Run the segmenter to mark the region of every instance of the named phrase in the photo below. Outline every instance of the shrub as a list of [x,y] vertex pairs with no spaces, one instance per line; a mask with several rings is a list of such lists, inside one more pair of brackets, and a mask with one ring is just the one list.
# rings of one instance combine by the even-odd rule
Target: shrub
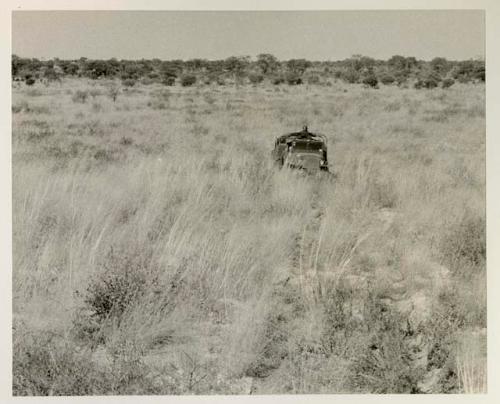
[[27,78],[26,77],[25,84],[29,86],[30,86],[34,84],[35,83],[35,79],[31,77]]
[[90,359],[91,355],[88,351],[78,355],[76,348],[71,346],[61,338],[52,333],[36,332],[14,337],[13,352],[13,394],[17,396],[80,395],[87,395],[105,392],[104,383],[106,379],[106,373],[97,371]]
[[252,73],[248,76],[250,81],[253,84],[257,84],[262,82],[264,78],[263,75],[256,73]]
[[442,84],[442,88],[448,88],[452,86],[455,82],[453,79],[449,78],[448,78],[444,80],[443,80]]
[[466,215],[461,221],[453,225],[446,233],[441,242],[440,249],[444,263],[457,271],[464,264],[469,267],[471,266],[476,267],[484,264],[486,257],[486,226],[484,218],[479,216],[475,217]]
[[136,82],[136,80],[135,79],[127,78],[122,80],[122,84],[127,87],[131,87],[135,86]]
[[293,72],[288,72],[286,75],[286,82],[290,85],[299,85],[303,83],[301,76],[297,73]]
[[320,80],[319,76],[317,75],[313,75],[309,76],[307,81],[309,85],[310,84],[314,84],[312,85],[319,84]]
[[362,82],[365,86],[373,88],[377,88],[378,86],[378,81],[375,75],[370,75],[366,77],[365,77]]
[[164,77],[162,81],[162,84],[167,86],[171,86],[175,85],[175,82],[176,78],[172,76],[167,76],[169,77]]
[[393,75],[387,74],[383,74],[380,78],[380,82],[381,82],[385,85],[389,85],[393,84],[396,80],[396,79]]
[[412,344],[412,336],[415,331],[408,322],[404,322],[401,316],[387,305],[381,302],[376,295],[370,294],[367,300],[367,319],[371,319],[368,327],[371,331],[371,338],[367,340],[361,351],[352,362],[350,369],[352,376],[350,380],[351,387],[356,391],[375,393],[416,393],[420,392],[418,384],[422,378],[425,371],[424,365],[414,360],[415,348]]
[[154,80],[148,77],[143,77],[140,81],[141,84],[144,85],[150,85],[154,83]]
[[69,396],[119,394],[150,394],[171,393],[176,391],[175,386],[164,383],[157,384],[153,382],[154,378],[150,377],[151,371],[141,360],[137,348],[120,343],[113,349],[110,366],[103,367],[97,362],[92,359],[92,352],[87,349],[81,349],[68,341],[66,337],[50,332],[36,332],[16,333],[13,346],[13,383],[12,388],[14,396]]
[[436,88],[438,86],[439,82],[435,79],[431,77],[432,78],[428,78],[423,81],[424,87],[428,89]]
[[353,69],[348,69],[342,73],[342,79],[347,82],[352,84],[354,83],[358,83],[360,79],[360,73]]
[[148,259],[142,255],[140,251],[134,252],[126,251],[118,252],[112,249],[107,256],[100,272],[94,277],[87,288],[86,296],[84,301],[87,309],[91,312],[91,317],[100,323],[108,319],[115,319],[119,321],[122,315],[129,306],[139,298],[146,289],[146,285],[148,282],[147,272],[149,264]]
[[73,94],[72,99],[72,101],[76,103],[85,103],[87,99],[89,94],[88,91],[82,90],[78,90]]
[[181,85],[184,87],[191,86],[195,84],[197,79],[195,75],[191,74],[186,74],[181,77]]
[[279,85],[284,83],[285,81],[284,77],[280,75],[279,76],[275,76],[271,79],[273,85]]

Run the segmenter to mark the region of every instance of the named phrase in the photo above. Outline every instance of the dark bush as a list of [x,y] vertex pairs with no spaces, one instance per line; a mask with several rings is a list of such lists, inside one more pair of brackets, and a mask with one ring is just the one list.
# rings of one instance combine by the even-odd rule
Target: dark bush
[[271,81],[273,85],[279,85],[284,83],[285,81],[284,77],[280,75],[276,76],[274,76]]
[[169,77],[165,77],[162,81],[162,84],[167,86],[171,86],[175,85],[176,78],[171,76],[167,76]]
[[452,86],[455,82],[453,79],[449,78],[448,78],[444,80],[443,80],[442,84],[442,88],[448,88]]
[[381,82],[385,85],[389,85],[393,84],[396,80],[396,79],[393,75],[389,74],[383,74],[380,78],[380,82]]
[[370,75],[366,77],[365,77],[362,82],[364,85],[373,88],[377,88],[378,86],[378,81],[375,75]]
[[290,85],[299,85],[303,83],[302,79],[300,75],[294,72],[288,72],[286,75],[286,82]]
[[262,82],[264,78],[262,74],[254,73],[252,73],[248,75],[250,82],[253,84],[258,84]]
[[149,260],[138,251],[134,252],[127,251],[117,252],[111,249],[98,275],[92,280],[87,288],[86,296],[84,301],[87,309],[91,312],[90,316],[99,323],[109,319],[115,319],[119,321],[122,315],[130,306],[134,302],[145,292],[147,283],[152,280],[148,276]]
[[196,76],[192,74],[186,74],[181,77],[181,85],[184,87],[191,86],[195,84],[197,80]]
[[29,86],[30,86],[34,84],[35,83],[35,79],[31,77],[27,78],[26,77],[25,84]]

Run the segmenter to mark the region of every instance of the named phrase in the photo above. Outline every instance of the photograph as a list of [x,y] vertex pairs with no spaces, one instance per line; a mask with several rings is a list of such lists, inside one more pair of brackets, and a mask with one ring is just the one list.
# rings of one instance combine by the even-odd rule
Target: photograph
[[13,8],[10,12],[11,44],[7,87],[10,91],[12,240],[11,312],[11,387],[11,396],[221,396],[333,394],[488,394],[486,219],[486,9],[221,10],[78,10]]

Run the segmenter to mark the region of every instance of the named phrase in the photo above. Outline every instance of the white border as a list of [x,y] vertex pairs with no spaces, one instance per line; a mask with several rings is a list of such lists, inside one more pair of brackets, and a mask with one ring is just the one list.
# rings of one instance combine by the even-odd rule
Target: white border
[[[0,67],[1,109],[0,180],[2,188],[0,207],[1,238],[0,243],[0,295],[3,299],[0,311],[0,323],[2,327],[0,350],[0,398],[2,402],[34,402],[52,400],[87,402],[188,402],[218,403],[223,402],[275,402],[298,403],[313,401],[317,403],[330,403],[335,400],[352,403],[360,401],[375,402],[412,402],[417,401],[448,403],[477,402],[500,402],[500,344],[498,299],[499,275],[498,270],[500,261],[498,249],[500,238],[500,215],[497,207],[500,195],[499,181],[500,173],[499,145],[500,119],[500,56],[498,40],[500,36],[500,2],[493,0],[370,0],[243,0],[239,1],[221,0],[202,1],[190,0],[151,0],[147,1],[131,0],[82,1],[44,0],[26,0],[20,1],[4,0],[0,6],[0,41],[2,54]],[[11,295],[12,242],[11,211],[11,92],[10,69],[11,43],[11,11],[16,10],[382,10],[386,9],[410,10],[439,9],[486,9],[486,58],[487,80],[486,106],[487,122],[487,217],[488,283],[488,395],[433,395],[427,396],[363,395],[211,396],[188,396],[172,397],[162,396],[108,397],[12,398],[11,393],[12,379],[11,374],[12,354],[11,322],[12,318]]]

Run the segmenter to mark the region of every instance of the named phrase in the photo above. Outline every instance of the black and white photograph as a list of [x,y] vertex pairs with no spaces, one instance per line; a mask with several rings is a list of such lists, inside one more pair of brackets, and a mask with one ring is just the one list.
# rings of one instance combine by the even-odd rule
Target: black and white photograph
[[486,9],[323,9],[309,10],[201,9],[32,9],[12,6],[11,19],[10,85],[11,226],[11,325],[10,386],[11,396],[232,396],[354,394],[487,394],[494,381],[488,375],[488,311],[498,309],[487,304],[486,215],[486,69]]

